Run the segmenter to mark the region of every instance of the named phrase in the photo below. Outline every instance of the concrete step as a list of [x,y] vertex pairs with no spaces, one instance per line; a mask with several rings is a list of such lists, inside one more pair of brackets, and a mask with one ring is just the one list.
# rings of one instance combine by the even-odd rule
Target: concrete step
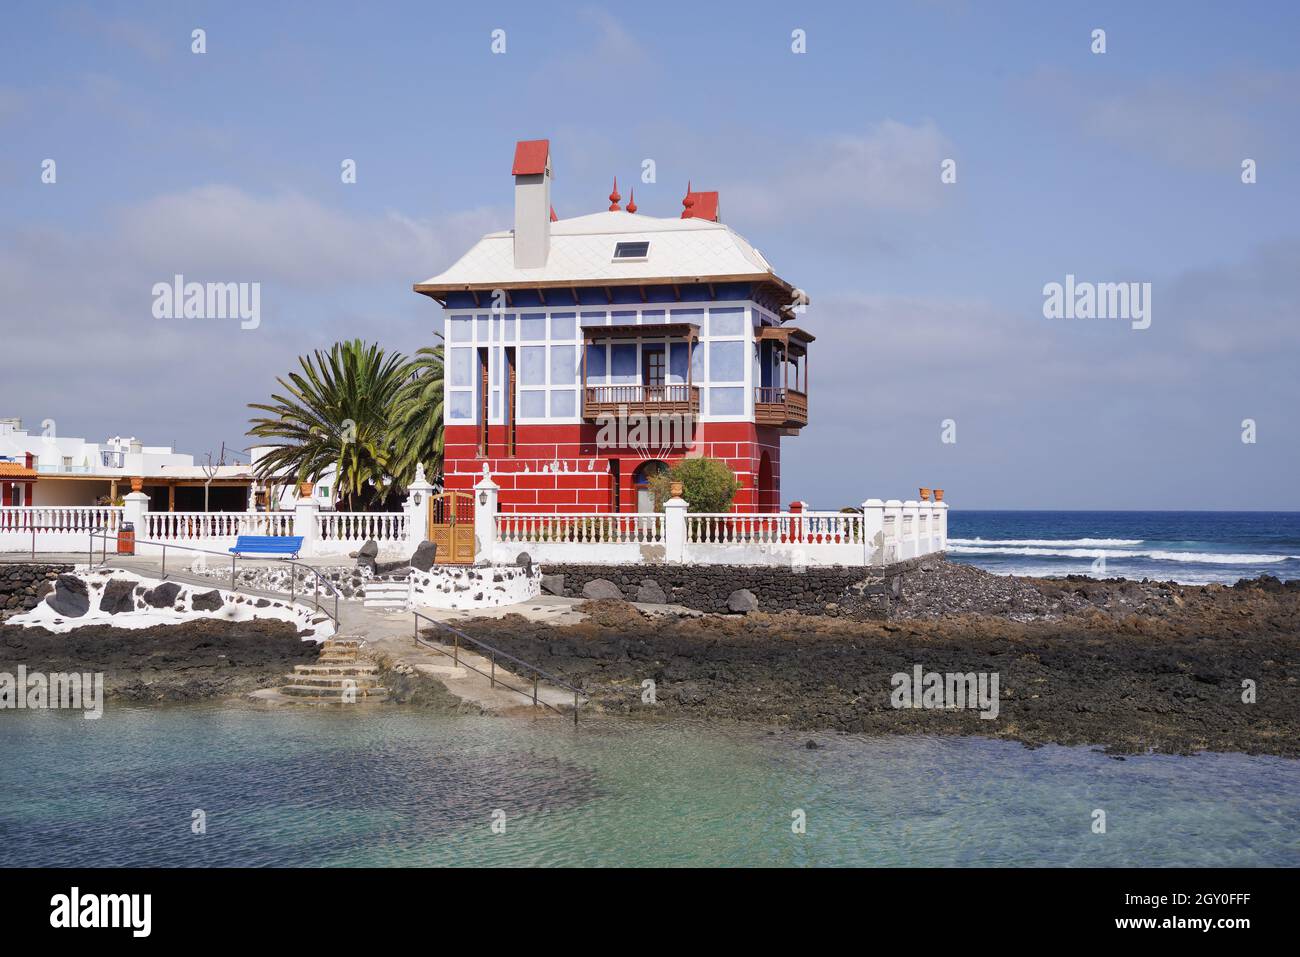
[[363,607],[374,608],[407,608],[409,604],[407,597],[397,598],[368,598],[363,601]]
[[350,684],[360,693],[362,689],[376,688],[380,679],[376,676],[322,676],[294,675],[285,677],[295,686],[307,686],[328,689],[333,688],[346,689]]
[[[287,696],[304,699],[336,702],[341,703],[345,701],[347,689],[339,687],[323,687],[312,685],[293,684],[282,686],[276,690]],[[355,691],[355,697],[357,701],[365,700],[370,701],[381,700],[386,697],[387,693],[386,689],[381,687],[371,687],[367,688],[357,687]]]
[[345,663],[329,664],[302,664],[294,666],[294,672],[298,674],[322,676],[327,675],[355,675],[360,674],[371,675],[378,674],[379,670],[378,665],[368,664],[349,664]]

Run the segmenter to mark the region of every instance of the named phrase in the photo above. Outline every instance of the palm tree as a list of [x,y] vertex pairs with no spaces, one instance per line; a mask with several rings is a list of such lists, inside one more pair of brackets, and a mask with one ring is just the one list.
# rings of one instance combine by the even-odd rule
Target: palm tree
[[400,353],[387,354],[378,346],[358,339],[334,344],[329,352],[299,357],[301,371],[276,380],[286,394],[273,394],[271,404],[251,403],[249,407],[268,414],[251,419],[251,436],[281,440],[258,464],[258,478],[295,473],[298,482],[317,481],[332,464],[336,469],[337,496],[351,511],[373,505],[387,496],[396,456],[390,425],[395,399],[408,375],[409,361]]
[[396,397],[392,420],[396,455],[393,471],[396,478],[404,485],[412,480],[417,464],[423,464],[429,477],[441,474],[443,458],[443,345],[419,348],[407,366],[408,379]]

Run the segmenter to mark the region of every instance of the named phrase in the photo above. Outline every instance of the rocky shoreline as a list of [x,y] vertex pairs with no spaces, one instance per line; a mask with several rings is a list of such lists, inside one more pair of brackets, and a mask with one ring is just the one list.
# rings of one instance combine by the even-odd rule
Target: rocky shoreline
[[43,628],[0,625],[0,672],[15,674],[20,664],[30,672],[103,672],[105,699],[141,703],[172,703],[241,696],[260,688],[273,687],[295,664],[315,662],[318,652],[316,643],[302,640],[296,628],[288,622],[262,619],[238,622],[200,618],[182,625],[159,625],[137,630],[90,624],[61,634]]
[[[776,728],[874,734],[973,734],[1041,744],[1098,745],[1117,756],[1150,751],[1184,754],[1202,750],[1300,756],[1300,583],[1261,577],[1229,587],[1079,578],[1041,580],[998,576],[964,565],[933,560],[902,574],[886,618],[864,620],[781,611],[725,615],[664,611],[649,616],[622,599],[590,601],[578,607],[589,616],[581,624],[558,626],[514,616],[463,619],[466,631],[588,690],[598,711],[656,719],[754,723]],[[230,698],[275,685],[295,664],[315,661],[318,649],[287,622],[204,620],[134,629],[91,624],[65,633],[0,624],[0,671],[103,671],[107,698],[144,703]],[[981,719],[979,709],[893,708],[893,675],[911,673],[918,664],[925,672],[998,675],[998,717]],[[449,710],[448,696],[420,681],[403,687],[394,674],[394,703]],[[24,603],[51,586],[47,580],[22,585]],[[1245,703],[1243,682],[1254,682],[1255,702]],[[654,682],[654,704],[643,702],[647,680]]]
[[[795,730],[827,730],[871,734],[973,734],[1039,744],[1098,745],[1113,753],[1227,751],[1300,757],[1300,583],[1264,578],[1229,587],[1087,579],[1041,580],[998,577],[968,566],[936,561],[907,575],[888,621],[856,621],[788,612],[742,616],[646,616],[625,601],[603,600],[582,605],[590,618],[577,626],[553,627],[516,616],[463,623],[468,632],[585,688],[599,708],[612,713],[761,723]],[[893,708],[893,674],[910,674],[918,664],[927,672],[998,674],[1000,706],[997,719],[981,718],[978,710]],[[655,704],[643,702],[646,680],[654,681]],[[1254,683],[1255,702],[1244,702],[1247,681]]]

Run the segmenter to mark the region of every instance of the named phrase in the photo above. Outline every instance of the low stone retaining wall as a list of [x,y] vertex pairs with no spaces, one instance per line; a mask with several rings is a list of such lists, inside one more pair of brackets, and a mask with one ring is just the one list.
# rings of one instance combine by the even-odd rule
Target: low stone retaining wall
[[899,596],[900,575],[926,560],[917,559],[876,570],[838,566],[810,567],[800,573],[787,568],[747,566],[701,566],[549,565],[544,568],[543,591],[580,598],[586,585],[600,578],[615,584],[628,601],[678,604],[705,612],[728,613],[728,598],[739,589],[749,590],[757,599],[758,610],[766,612],[792,611],[837,617],[872,618],[885,617],[890,600]]
[[71,571],[73,566],[64,564],[2,564],[0,568],[0,620],[36,607],[39,602],[52,588],[59,575]]
[[539,594],[541,573],[536,566],[462,566],[438,565],[425,572],[412,569],[409,578],[411,585],[411,601],[415,607],[429,607],[445,609],[462,609],[492,607],[516,604],[530,600]]
[[[237,567],[235,575],[236,586],[252,590],[271,591],[286,594],[311,595],[317,583],[316,577],[305,566],[275,565]],[[347,599],[365,597],[365,584],[374,577],[367,566],[315,566],[322,576],[337,588],[341,597]],[[212,579],[216,586],[224,585],[228,588],[230,584],[230,564],[204,564],[196,562],[186,567],[188,572]],[[322,597],[331,594],[326,587],[321,586]]]
[[53,589],[31,609],[8,619],[6,624],[45,628],[54,632],[65,632],[87,625],[108,625],[135,630],[161,624],[178,624],[206,617],[237,622],[261,618],[287,621],[297,627],[305,640],[321,641],[335,633],[332,620],[307,605],[142,577],[122,570],[100,569],[92,571],[69,572],[56,576]]

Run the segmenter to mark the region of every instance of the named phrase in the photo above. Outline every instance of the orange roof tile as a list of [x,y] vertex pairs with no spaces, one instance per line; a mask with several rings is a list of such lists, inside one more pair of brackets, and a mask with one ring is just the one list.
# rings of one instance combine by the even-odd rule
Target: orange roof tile
[[37,474],[35,470],[31,469],[20,463],[12,462],[0,462],[0,476],[11,478],[35,478]]

